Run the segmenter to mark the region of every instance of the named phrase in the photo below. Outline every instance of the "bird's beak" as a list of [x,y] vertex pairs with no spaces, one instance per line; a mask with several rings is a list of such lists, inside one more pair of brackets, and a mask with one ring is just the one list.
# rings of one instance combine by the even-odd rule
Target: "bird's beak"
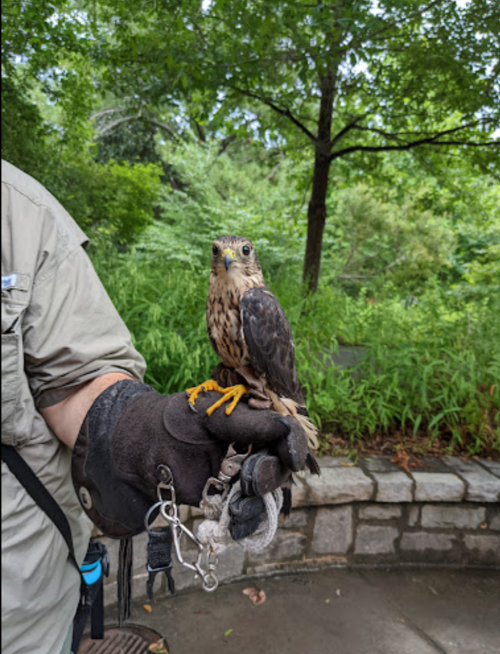
[[226,271],[228,271],[231,264],[235,262],[236,260],[236,256],[235,252],[228,248],[223,252],[223,260]]

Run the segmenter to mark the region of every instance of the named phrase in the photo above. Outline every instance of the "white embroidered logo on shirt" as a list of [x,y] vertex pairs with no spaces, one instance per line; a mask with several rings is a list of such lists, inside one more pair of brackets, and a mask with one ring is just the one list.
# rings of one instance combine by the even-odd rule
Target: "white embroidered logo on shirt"
[[2,275],[2,282],[1,286],[2,290],[4,290],[12,287],[15,286],[17,279],[17,274],[12,274],[8,275]]

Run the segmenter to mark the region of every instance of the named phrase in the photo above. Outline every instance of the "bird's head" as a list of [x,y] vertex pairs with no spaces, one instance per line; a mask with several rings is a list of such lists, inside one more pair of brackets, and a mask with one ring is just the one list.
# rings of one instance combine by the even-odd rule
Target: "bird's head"
[[239,236],[223,236],[213,241],[212,248],[211,268],[213,273],[217,276],[222,276],[227,275],[241,277],[256,278],[263,283],[261,268],[259,260],[253,244],[250,240]]

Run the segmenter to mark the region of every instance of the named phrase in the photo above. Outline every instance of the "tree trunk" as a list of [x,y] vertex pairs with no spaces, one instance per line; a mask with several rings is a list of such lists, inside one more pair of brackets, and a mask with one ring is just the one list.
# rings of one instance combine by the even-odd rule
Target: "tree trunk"
[[329,73],[321,79],[321,98],[318,125],[318,134],[315,149],[315,161],[311,197],[308,207],[308,227],[303,278],[309,291],[313,292],[317,291],[319,278],[323,235],[326,217],[326,201],[331,161],[331,130],[335,81],[333,73]]
[[309,291],[314,292],[317,290],[319,278],[323,235],[326,218],[326,202],[330,164],[329,156],[325,156],[318,152],[318,146],[316,150],[312,192],[310,201],[308,207],[308,224],[304,271],[303,277]]

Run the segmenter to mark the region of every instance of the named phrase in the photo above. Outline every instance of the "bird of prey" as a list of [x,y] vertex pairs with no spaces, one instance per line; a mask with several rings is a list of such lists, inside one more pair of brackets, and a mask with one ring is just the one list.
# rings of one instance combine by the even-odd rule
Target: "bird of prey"
[[296,373],[293,338],[289,322],[278,300],[266,287],[258,257],[251,240],[237,236],[225,236],[215,240],[212,245],[211,272],[206,312],[207,324],[210,340],[221,361],[214,374],[215,378],[187,390],[189,402],[193,408],[199,392],[214,390],[224,395],[207,410],[208,415],[231,399],[226,409],[227,416],[231,413],[243,395],[250,395],[249,404],[257,408],[271,408],[284,416],[291,415],[298,419],[307,434],[309,445],[313,450],[318,448],[317,430],[307,416],[303,392]]

